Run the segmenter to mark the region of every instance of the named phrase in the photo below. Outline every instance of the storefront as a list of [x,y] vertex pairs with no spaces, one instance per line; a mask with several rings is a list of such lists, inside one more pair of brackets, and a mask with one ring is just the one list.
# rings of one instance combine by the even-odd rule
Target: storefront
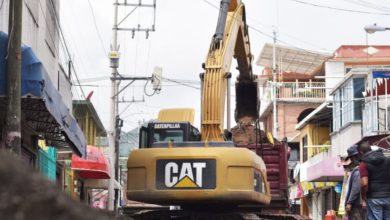
[[[76,193],[80,200],[88,204],[93,207],[105,209],[107,206],[107,191],[110,177],[109,170],[109,165],[108,161],[99,148],[93,146],[87,145],[87,156],[85,159],[81,158],[76,155],[72,155],[71,168],[74,173],[74,188]],[[120,189],[120,183],[114,182],[115,189]]]
[[301,214],[312,218],[313,219],[323,219],[328,210],[338,210],[341,192],[339,185],[341,185],[344,177],[344,170],[340,162],[339,157],[332,157],[327,153],[323,153],[317,155],[300,166],[300,182],[299,184],[302,192],[301,203]]
[[[86,148],[85,137],[71,113],[64,103],[59,92],[53,84],[43,65],[30,47],[23,45],[22,50],[21,77],[21,109],[22,115],[21,120],[22,132],[21,136],[22,140],[22,159],[32,166],[36,166],[39,153],[38,140],[44,140],[47,146],[52,146],[56,148],[66,148],[78,155],[85,156],[86,152]],[[7,52],[8,38],[7,34],[0,32],[0,116],[5,116],[7,93],[7,71],[6,73],[7,65],[6,60]],[[0,127],[5,127],[1,123],[5,120],[0,119]]]

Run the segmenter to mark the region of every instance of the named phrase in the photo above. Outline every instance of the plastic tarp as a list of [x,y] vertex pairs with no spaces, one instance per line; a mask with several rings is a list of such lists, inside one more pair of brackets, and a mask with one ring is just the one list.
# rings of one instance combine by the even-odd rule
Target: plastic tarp
[[[54,86],[42,64],[30,47],[23,45],[22,48],[21,86],[22,106],[22,110],[24,112],[23,105],[30,107],[29,102],[38,103],[37,108],[32,110],[43,112],[47,111],[52,118],[47,119],[58,128],[54,133],[52,127],[46,132],[47,136],[42,132],[45,139],[58,138],[54,141],[62,141],[71,146],[75,153],[79,155],[85,156],[86,148],[86,141],[83,133],[69,110],[63,102],[60,94]],[[7,97],[7,71],[7,63],[6,59],[7,53],[8,36],[4,32],[0,32],[0,97]],[[44,111],[40,105],[38,104],[43,102]]]
[[87,148],[87,155],[86,159],[81,158],[74,154],[72,156],[71,169],[77,171],[79,176],[84,179],[108,179],[110,178],[109,171],[109,167],[108,162],[104,155],[100,150],[99,148],[92,146],[88,145]]

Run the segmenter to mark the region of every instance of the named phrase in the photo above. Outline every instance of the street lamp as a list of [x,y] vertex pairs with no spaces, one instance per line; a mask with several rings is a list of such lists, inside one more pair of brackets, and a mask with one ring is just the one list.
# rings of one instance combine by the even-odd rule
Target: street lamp
[[377,24],[372,24],[374,25],[366,25],[364,28],[367,33],[372,34],[378,31],[383,31],[390,30],[390,28],[381,26],[377,26]]

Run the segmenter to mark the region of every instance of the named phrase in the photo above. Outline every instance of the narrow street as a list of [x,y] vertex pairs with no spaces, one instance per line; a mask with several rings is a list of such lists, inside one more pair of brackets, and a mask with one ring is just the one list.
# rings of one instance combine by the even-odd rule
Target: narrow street
[[299,220],[390,219],[390,98],[389,2],[384,0],[367,1],[359,0],[212,0],[192,1],[170,0],[0,0],[0,219],[14,220],[35,219],[182,219],[265,220],[274,219]]

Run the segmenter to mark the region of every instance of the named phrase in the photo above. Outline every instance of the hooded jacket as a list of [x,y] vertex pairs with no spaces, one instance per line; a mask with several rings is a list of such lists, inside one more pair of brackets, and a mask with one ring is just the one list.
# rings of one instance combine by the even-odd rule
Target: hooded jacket
[[390,197],[390,160],[384,156],[383,152],[379,150],[380,151],[370,151],[364,154],[361,159],[366,164],[368,171],[368,185],[367,198],[381,198]]
[[345,207],[347,204],[351,204],[353,208],[358,207],[359,207],[360,203],[360,180],[359,167],[355,167],[351,172],[348,183],[348,189],[345,200]]

